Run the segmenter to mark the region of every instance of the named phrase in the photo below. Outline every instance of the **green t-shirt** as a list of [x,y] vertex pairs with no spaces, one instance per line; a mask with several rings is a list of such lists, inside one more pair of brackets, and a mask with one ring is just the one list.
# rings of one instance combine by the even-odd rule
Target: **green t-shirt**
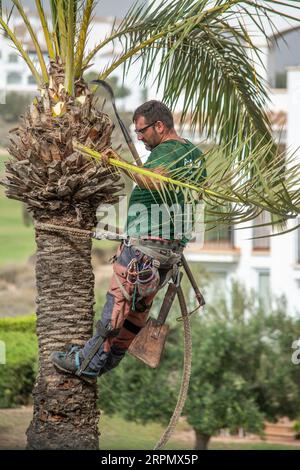
[[[184,195],[181,189],[177,188],[174,192],[169,186],[165,189],[163,197],[158,190],[150,190],[136,186],[133,190],[129,202],[127,220],[125,230],[128,236],[134,237],[147,236],[158,237],[171,240],[178,239],[185,245],[188,241],[188,233],[191,223],[189,222],[191,214],[187,214],[190,210],[184,200]],[[200,158],[202,154],[201,150],[188,141],[182,142],[175,140],[169,140],[160,144],[152,150],[150,155],[143,168],[154,169],[160,166],[165,167],[170,177],[176,179],[176,175],[178,176],[191,177],[191,169],[195,170],[195,165],[200,168],[201,174],[200,180],[206,178],[206,171],[204,167],[204,162]]]

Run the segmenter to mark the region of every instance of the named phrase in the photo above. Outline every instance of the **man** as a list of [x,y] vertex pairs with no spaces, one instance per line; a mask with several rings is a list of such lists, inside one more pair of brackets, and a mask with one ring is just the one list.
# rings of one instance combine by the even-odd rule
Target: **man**
[[[178,274],[178,267],[184,247],[188,241],[183,227],[184,211],[184,196],[182,192],[167,190],[160,183],[142,175],[130,174],[136,185],[130,197],[126,228],[127,240],[122,243],[114,258],[113,273],[102,314],[102,319],[98,324],[96,334],[81,348],[75,345],[66,352],[54,352],[51,359],[58,370],[76,375],[88,382],[94,382],[97,377],[117,366],[125,354],[136,335],[146,323],[153,300],[159,289],[165,285],[172,276],[173,280]],[[138,107],[134,113],[133,120],[138,139],[144,143],[147,150],[152,150],[144,167],[158,174],[173,177],[181,171],[189,172],[196,166],[201,166],[201,151],[190,142],[179,136],[175,131],[172,113],[162,102],[152,100]],[[106,154],[106,165],[113,151],[109,150]],[[206,175],[205,168],[200,175],[203,179]],[[114,153],[114,158],[121,158]]]

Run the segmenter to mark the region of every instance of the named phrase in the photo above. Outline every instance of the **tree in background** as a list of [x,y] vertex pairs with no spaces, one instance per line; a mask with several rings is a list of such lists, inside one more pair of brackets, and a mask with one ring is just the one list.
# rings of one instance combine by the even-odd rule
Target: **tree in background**
[[229,300],[219,298],[207,309],[207,313],[197,319],[193,325],[194,363],[189,395],[185,411],[189,424],[194,427],[196,438],[196,448],[206,448],[209,438],[222,428],[228,428],[233,431],[240,427],[249,432],[261,432],[263,428],[263,419],[274,421],[284,415],[294,419],[300,411],[299,385],[300,371],[291,363],[291,345],[294,338],[298,335],[300,323],[299,317],[292,318],[287,315],[283,304],[279,302],[277,309],[273,312],[268,312],[254,302],[255,295],[248,296],[243,288],[237,283],[233,283]]
[[[256,304],[240,285],[233,283],[230,294],[227,299],[221,297],[207,307],[200,315],[194,316],[192,324],[193,340],[193,367],[188,397],[184,412],[187,421],[195,431],[195,449],[207,449],[210,438],[222,429],[226,428],[235,433],[241,427],[248,432],[263,434],[264,420],[274,421],[283,416],[294,418],[300,414],[300,398],[299,393],[300,371],[291,361],[291,344],[299,335],[300,319],[288,316],[285,312],[284,303],[280,302],[275,312],[266,312]],[[181,333],[179,326],[172,330],[169,337],[164,358],[158,370],[152,370],[139,363],[134,364],[134,358],[123,362],[115,374],[108,374],[101,379],[99,387],[100,393],[100,405],[107,413],[120,413],[124,418],[145,423],[151,421],[167,422],[175,405],[178,379],[183,352],[179,349]],[[118,388],[122,382],[122,395]]]
[[[129,96],[130,96],[131,92],[130,89],[123,84],[119,84],[119,78],[116,76],[112,76],[107,79],[106,82],[111,86],[114,91],[115,98],[121,100]],[[83,77],[86,83],[90,84],[93,80],[97,79],[99,75],[98,73],[94,71],[89,71],[91,72],[86,73]],[[105,97],[107,96],[106,92],[102,89],[100,88],[97,93],[100,96]],[[90,85],[91,89],[94,85]]]
[[20,119],[20,115],[24,113],[28,105],[32,102],[33,96],[34,95],[26,93],[10,92],[6,94],[6,98],[5,103],[0,106],[0,116],[4,121],[9,122],[16,122]]
[[[39,371],[34,391],[34,417],[27,432],[29,449],[98,449],[98,412],[96,406],[96,389],[73,377],[68,378],[56,373],[50,360],[51,352],[62,349],[66,342],[82,344],[91,336],[93,326],[94,278],[91,261],[91,239],[81,237],[74,230],[67,235],[41,228],[41,223],[90,230],[96,224],[96,210],[100,203],[113,204],[123,186],[119,173],[103,167],[99,161],[93,161],[75,150],[74,141],[100,153],[111,146],[113,124],[109,116],[95,107],[95,88],[91,91],[82,77],[97,53],[101,54],[105,46],[121,39],[123,50],[99,74],[99,78],[106,80],[118,67],[140,58],[141,79],[145,82],[151,75],[155,63],[158,67],[157,81],[163,86],[166,102],[174,107],[182,93],[184,100],[182,119],[192,116],[192,123],[224,146],[218,151],[224,161],[214,173],[210,172],[210,188],[196,186],[203,197],[232,201],[237,223],[242,217],[253,218],[264,208],[273,211],[281,220],[295,211],[287,203],[289,182],[280,165],[270,165],[270,157],[278,158],[264,107],[267,93],[247,50],[258,56],[258,51],[244,27],[244,20],[256,22],[261,33],[265,34],[264,25],[256,20],[258,14],[267,20],[278,1],[266,0],[258,3],[254,0],[185,0],[153,2],[134,6],[119,25],[91,51],[86,50],[87,36],[91,25],[95,0],[49,0],[51,11],[50,22],[46,18],[41,0],[35,0],[49,58],[47,64],[35,30],[20,1],[8,0],[5,4],[14,5],[14,13],[19,15],[30,37],[37,56],[35,63],[10,26],[9,14],[5,15],[0,0],[0,26],[29,68],[40,92],[27,110],[21,123],[11,134],[10,159],[6,164],[6,176],[3,182],[7,196],[24,202],[39,225],[36,229],[37,255],[36,269],[37,287],[37,332],[39,343]],[[196,167],[195,173],[194,184],[202,180]],[[233,171],[237,168],[239,178],[233,178]],[[231,21],[234,14],[237,20],[235,27]],[[288,0],[280,5],[295,3]]]

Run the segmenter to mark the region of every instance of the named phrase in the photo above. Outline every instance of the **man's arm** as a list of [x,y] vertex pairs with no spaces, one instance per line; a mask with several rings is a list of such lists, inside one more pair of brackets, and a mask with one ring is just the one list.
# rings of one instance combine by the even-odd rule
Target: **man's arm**
[[[140,174],[134,173],[124,169],[121,170],[128,176],[140,187],[144,189],[155,190],[159,190],[162,184],[159,180],[155,180],[149,177]],[[108,158],[112,158],[128,163],[114,151],[111,149],[106,149],[102,154],[102,160],[104,164],[108,164]],[[160,175],[168,176],[167,170],[161,166],[156,167],[158,168],[151,169],[151,171]]]

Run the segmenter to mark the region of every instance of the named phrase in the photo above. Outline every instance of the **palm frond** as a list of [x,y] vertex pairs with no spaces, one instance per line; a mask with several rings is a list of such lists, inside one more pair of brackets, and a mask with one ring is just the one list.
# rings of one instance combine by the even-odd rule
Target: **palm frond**
[[69,95],[73,96],[74,92],[74,39],[75,39],[74,35],[75,13],[75,4],[74,0],[68,0],[67,31],[67,49],[65,59],[65,87]]
[[[124,62],[127,69],[133,61],[141,60],[141,83],[144,84],[153,74],[154,63],[158,68],[158,73],[155,79],[164,92],[164,101],[174,108],[181,96],[184,104],[181,118],[183,122],[191,115],[191,122],[193,127],[222,143],[229,140],[232,144],[232,148],[226,147],[229,152],[247,139],[247,143],[242,149],[241,158],[245,158],[255,144],[246,137],[252,135],[257,139],[263,138],[266,143],[272,141],[269,122],[264,110],[268,97],[261,78],[255,71],[254,59],[250,58],[248,50],[259,60],[259,51],[253,44],[243,24],[243,11],[239,8],[244,6],[247,11],[247,18],[255,22],[257,12],[269,21],[268,13],[277,14],[289,18],[291,16],[271,8],[279,3],[271,0],[257,3],[253,0],[220,0],[216,1],[202,0],[179,0],[172,3],[163,0],[157,7],[157,2],[152,1],[148,6],[138,6],[130,12],[119,27],[119,36],[123,43],[125,52],[112,63],[100,76],[103,80]],[[264,25],[257,22],[258,30],[265,35]],[[274,146],[270,146],[271,156],[276,151]],[[268,163],[270,155],[266,155],[264,164]],[[289,6],[290,2],[280,2],[280,4]],[[299,10],[295,2],[294,7]]]
[[59,43],[60,53],[61,58],[64,63],[65,60],[66,53],[67,47],[67,33],[66,20],[67,16],[66,15],[65,4],[64,0],[56,0],[56,8],[57,22],[59,34],[58,32],[57,37]]
[[44,83],[48,83],[49,79],[46,65],[40,45],[29,19],[24,10],[24,9],[19,1],[20,0],[12,0],[13,3],[17,9],[24,22],[32,40],[38,57],[40,67],[43,80]]
[[36,6],[39,16],[44,35],[50,60],[54,60],[55,58],[55,51],[53,47],[52,41],[47,22],[45,14],[41,0],[35,0]]
[[75,78],[79,78],[81,76],[82,72],[83,58],[86,42],[88,30],[90,23],[91,16],[93,9],[95,5],[95,0],[87,0],[84,10],[78,39],[75,60],[75,68],[74,75],[75,73]]
[[24,49],[21,42],[18,39],[13,32],[8,26],[7,22],[2,19],[4,18],[0,17],[0,25],[6,33],[7,35],[13,43],[18,51],[21,55],[25,62],[28,66],[31,71],[32,74],[36,81],[39,86],[42,84],[42,78],[39,73],[37,69],[35,67],[32,61],[27,53]]

